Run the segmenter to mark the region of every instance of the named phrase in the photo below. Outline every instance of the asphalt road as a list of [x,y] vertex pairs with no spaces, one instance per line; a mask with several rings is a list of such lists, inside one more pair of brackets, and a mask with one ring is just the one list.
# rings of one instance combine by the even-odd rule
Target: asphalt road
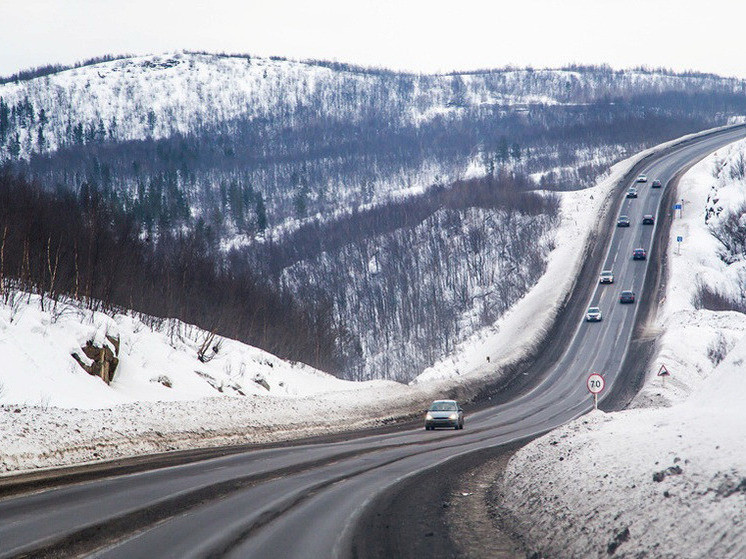
[[[743,128],[693,142],[647,162],[642,170],[650,180],[638,186],[639,198],[622,201],[620,212],[631,217],[632,227],[614,229],[602,268],[614,270],[615,284],[582,286],[589,305],[601,306],[603,322],[586,324],[578,312],[573,329],[566,332],[567,348],[557,362],[518,398],[468,414],[464,431],[418,429],[362,437],[344,441],[260,449],[171,467],[116,476],[0,500],[0,558],[26,554],[53,557],[83,555],[112,558],[157,557],[239,557],[268,558],[347,557],[353,555],[354,536],[364,508],[396,482],[458,456],[534,436],[584,414],[594,406],[586,387],[586,377],[593,371],[604,373],[609,393],[620,374],[634,326],[638,305],[650,295],[642,292],[649,261],[632,261],[632,250],[637,247],[650,248],[656,226],[642,226],[642,214],[669,215],[657,210],[665,189],[651,189],[653,178],[666,184],[680,169],[746,134]],[[620,290],[633,289],[639,298],[635,305],[618,304]]]

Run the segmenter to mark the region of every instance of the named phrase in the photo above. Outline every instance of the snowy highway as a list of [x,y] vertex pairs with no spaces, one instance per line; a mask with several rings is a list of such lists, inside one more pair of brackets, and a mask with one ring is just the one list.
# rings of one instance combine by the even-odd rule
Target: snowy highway
[[[560,358],[511,401],[466,414],[464,431],[412,429],[334,442],[309,443],[266,448],[133,474],[115,476],[0,500],[0,557],[81,555],[110,558],[155,557],[219,557],[285,558],[366,556],[365,550],[352,548],[361,513],[376,497],[402,479],[458,456],[540,434],[580,416],[594,407],[585,382],[591,371],[603,374],[607,384],[600,401],[624,391],[625,385],[643,369],[625,366],[629,345],[639,323],[638,309],[658,293],[645,277],[656,266],[653,236],[672,214],[670,207],[662,207],[668,181],[709,153],[746,135],[743,126],[692,140],[643,161],[616,191],[621,198],[640,172],[648,175],[648,182],[636,184],[640,197],[620,200],[608,222],[615,224],[617,215],[629,215],[631,227],[614,229],[588,253],[597,260],[593,282],[576,286],[581,303],[567,308],[573,327],[551,343],[565,347]],[[600,306],[603,321],[589,324],[582,320],[588,306]],[[620,305],[618,293],[629,288],[638,296],[634,305]],[[612,285],[598,285],[598,272],[611,269],[616,277]],[[648,251],[648,260],[634,261],[631,252],[640,246]],[[656,215],[656,225],[642,225],[643,214]],[[652,189],[654,178],[662,181],[664,188]]]

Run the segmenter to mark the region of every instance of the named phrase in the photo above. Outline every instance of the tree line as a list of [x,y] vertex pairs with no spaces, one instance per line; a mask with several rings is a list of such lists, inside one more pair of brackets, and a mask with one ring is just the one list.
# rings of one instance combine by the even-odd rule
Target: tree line
[[329,371],[337,371],[342,363],[337,347],[337,338],[342,335],[331,322],[330,310],[317,303],[312,307],[302,304],[293,295],[245,270],[237,271],[229,268],[213,255],[214,233],[203,224],[191,232],[164,232],[156,238],[142,237],[140,225],[133,217],[108,204],[96,189],[84,187],[78,195],[64,188],[49,190],[14,174],[6,168],[0,171],[0,289],[6,301],[13,290],[40,294],[42,306],[53,307],[60,296],[65,295],[84,302],[90,308],[113,311],[127,309],[159,317],[176,318],[222,336],[234,338],[287,359],[301,361]]

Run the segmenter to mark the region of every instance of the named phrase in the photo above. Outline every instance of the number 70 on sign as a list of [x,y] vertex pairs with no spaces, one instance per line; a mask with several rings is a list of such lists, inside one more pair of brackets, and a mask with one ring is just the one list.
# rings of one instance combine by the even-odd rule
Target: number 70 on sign
[[587,382],[587,387],[589,391],[593,394],[594,398],[594,409],[598,409],[598,394],[602,392],[605,386],[605,381],[602,375],[597,373],[593,373],[588,377]]

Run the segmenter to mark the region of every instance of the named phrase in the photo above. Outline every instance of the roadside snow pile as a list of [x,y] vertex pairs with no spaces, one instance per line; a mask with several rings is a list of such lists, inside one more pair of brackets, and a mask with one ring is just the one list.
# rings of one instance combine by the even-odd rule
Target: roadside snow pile
[[[510,462],[499,488],[507,519],[532,551],[550,557],[746,557],[746,446],[744,440],[746,385],[746,315],[729,310],[715,311],[696,307],[742,305],[744,259],[733,244],[729,247],[712,235],[722,236],[722,223],[729,218],[729,210],[741,211],[734,222],[741,220],[745,181],[740,169],[746,142],[742,141],[721,150],[695,166],[680,182],[679,193],[684,201],[684,217],[674,221],[669,248],[670,273],[666,301],[662,306],[658,326],[665,329],[651,379],[635,401],[638,406],[679,404],[666,408],[638,409],[613,414],[591,413],[527,445]],[[664,385],[654,374],[662,363],[673,373]],[[677,254],[675,236],[684,236],[681,255]],[[719,216],[709,210],[720,207]]]

